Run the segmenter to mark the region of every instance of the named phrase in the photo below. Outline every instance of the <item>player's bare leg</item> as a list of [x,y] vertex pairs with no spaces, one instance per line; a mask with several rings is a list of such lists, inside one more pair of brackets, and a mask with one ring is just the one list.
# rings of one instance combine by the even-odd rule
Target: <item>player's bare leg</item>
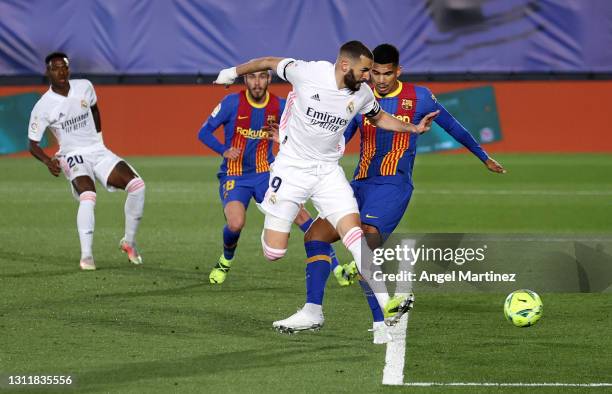
[[94,181],[88,176],[79,176],[72,181],[72,185],[74,189],[79,196],[79,206],[77,216],[77,227],[79,235],[81,250],[80,268],[83,270],[96,270],[92,252],[94,228],[95,228],[95,215],[94,213],[96,201],[96,191]]
[[368,247],[373,250],[381,246],[382,246],[383,242],[382,237],[380,233],[376,227],[363,223],[362,222],[361,227],[364,233]]
[[134,264],[142,264],[142,259],[136,248],[136,243],[135,238],[143,214],[145,198],[145,183],[131,168],[125,161],[120,161],[113,169],[108,177],[107,184],[114,187],[125,190],[127,193],[124,209],[125,215],[125,234],[120,243],[121,250],[126,253],[130,262]]
[[[308,224],[312,224],[312,218],[310,214],[307,209],[303,206],[301,206],[296,217],[294,221],[294,223],[300,227],[300,228],[305,225]],[[308,227],[305,232],[307,231],[310,226],[311,225],[308,225]]]
[[209,283],[220,284],[224,282],[232,264],[240,233],[245,224],[246,218],[246,209],[241,201],[229,201],[224,208],[224,214],[226,218],[226,225],[223,230],[223,253],[209,275]]

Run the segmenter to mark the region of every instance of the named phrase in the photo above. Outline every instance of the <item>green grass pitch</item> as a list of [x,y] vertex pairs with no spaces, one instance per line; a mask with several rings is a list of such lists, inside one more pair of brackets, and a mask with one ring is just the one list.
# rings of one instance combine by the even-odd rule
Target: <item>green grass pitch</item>
[[[94,252],[98,271],[78,271],[79,248],[76,227],[76,202],[71,198],[66,180],[52,178],[42,165],[31,158],[0,158],[0,375],[73,375],[75,391],[98,392],[396,392],[491,392],[491,388],[439,388],[385,387],[380,384],[386,347],[371,344],[370,313],[358,286],[342,289],[331,279],[326,292],[325,326],[321,332],[284,336],[272,331],[271,322],[292,314],[304,301],[304,252],[299,229],[295,227],[286,259],[273,263],[265,261],[260,251],[261,213],[251,204],[232,270],[223,286],[209,285],[207,274],[221,252],[221,231],[224,221],[218,195],[217,158],[130,158],[147,183],[147,201],[139,238],[144,267],[131,266],[117,248],[123,229],[123,194],[98,191]],[[417,294],[416,308],[410,316],[405,381],[468,382],[612,382],[612,295],[608,292],[597,294],[541,294],[545,305],[544,317],[534,328],[516,329],[504,320],[501,306],[506,294]],[[431,232],[587,233],[612,234],[612,155],[498,155],[509,172],[504,176],[490,173],[470,155],[419,155],[415,169],[415,194],[398,231]],[[344,158],[347,174],[353,172],[355,156]],[[342,262],[349,258],[344,248],[337,245]],[[577,388],[564,391],[602,392],[598,389]],[[495,392],[521,392],[516,388],[502,388]],[[562,388],[539,388],[543,392],[559,392]],[[2,381],[0,391],[9,388]]]

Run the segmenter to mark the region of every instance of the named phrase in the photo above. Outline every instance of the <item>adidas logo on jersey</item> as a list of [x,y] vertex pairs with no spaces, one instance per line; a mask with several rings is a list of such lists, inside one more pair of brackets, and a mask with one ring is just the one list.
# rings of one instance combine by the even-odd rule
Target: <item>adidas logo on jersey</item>
[[312,99],[317,101],[321,101],[320,100],[318,93],[310,97]]

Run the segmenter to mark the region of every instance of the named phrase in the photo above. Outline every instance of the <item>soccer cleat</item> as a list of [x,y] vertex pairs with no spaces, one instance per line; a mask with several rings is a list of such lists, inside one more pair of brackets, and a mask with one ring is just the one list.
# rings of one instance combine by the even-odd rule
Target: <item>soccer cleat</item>
[[273,322],[273,326],[278,332],[283,333],[292,334],[297,332],[309,330],[316,331],[320,330],[324,323],[324,318],[322,313],[317,314],[307,313],[304,309],[300,309],[294,314],[288,318],[283,320]]
[[127,254],[128,258],[130,262],[136,265],[140,265],[143,264],[142,259],[137,250],[135,246],[128,243],[125,239],[121,239],[119,246],[122,251]]
[[229,271],[232,263],[233,259],[229,260],[225,258],[223,254],[222,254],[219,259],[217,263],[212,270],[209,275],[209,279],[211,284],[220,284],[224,282]]
[[82,258],[80,261],[80,269],[86,271],[91,271],[96,270],[96,268],[93,257],[91,256],[87,256],[89,257]]
[[378,322],[373,322],[373,328],[369,331],[373,331],[373,344],[385,344],[392,341],[392,336],[389,331],[389,327],[388,327],[383,320]]
[[403,296],[397,295],[391,298],[386,304],[383,309],[384,316],[385,322],[388,326],[392,326],[398,323],[403,315],[413,308],[414,300],[414,296],[411,292],[409,295]]
[[359,273],[356,265],[355,261],[349,262],[351,263],[336,266],[333,273],[340,286],[345,287],[350,285],[354,283]]

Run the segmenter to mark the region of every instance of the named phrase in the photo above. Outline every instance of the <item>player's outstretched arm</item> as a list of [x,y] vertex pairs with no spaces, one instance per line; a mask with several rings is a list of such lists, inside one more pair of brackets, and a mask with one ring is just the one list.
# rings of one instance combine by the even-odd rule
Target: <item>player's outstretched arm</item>
[[[440,113],[438,117],[435,120],[438,125],[457,141],[467,148],[471,152],[482,161],[489,170],[496,173],[507,173],[503,166],[489,156],[462,124],[455,119],[439,102],[432,100],[431,104],[433,108],[437,108]],[[429,92],[428,97],[432,95]]]
[[51,174],[57,177],[61,171],[58,160],[54,158],[49,157],[40,147],[38,142],[33,140],[29,140],[29,150],[32,155],[46,165],[48,169]]
[[253,59],[246,63],[233,67],[221,70],[217,78],[213,83],[216,84],[222,84],[227,86],[232,84],[238,76],[239,76],[256,72],[270,70],[276,70],[278,63],[285,58],[279,57],[263,57],[261,58]]
[[370,119],[377,128],[383,129],[388,131],[407,132],[422,134],[429,130],[434,119],[438,115],[439,111],[435,111],[425,115],[417,125],[410,123],[403,122],[384,111],[381,110],[379,113],[372,117]]

